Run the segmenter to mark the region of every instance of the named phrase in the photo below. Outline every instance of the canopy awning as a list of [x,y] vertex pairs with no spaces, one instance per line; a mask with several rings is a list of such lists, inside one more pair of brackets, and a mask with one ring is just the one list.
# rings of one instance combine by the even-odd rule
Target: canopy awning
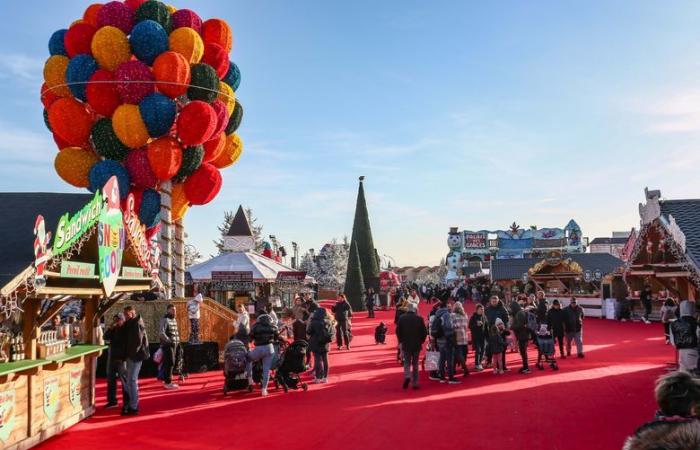
[[[257,253],[252,251],[245,252],[230,252],[224,253],[202,263],[191,266],[188,270],[194,282],[211,280],[212,276],[212,272],[225,272],[229,271],[234,272],[252,272],[254,282],[274,282],[277,278],[278,272],[293,272],[295,270]],[[307,276],[305,281],[308,282],[310,277]]]

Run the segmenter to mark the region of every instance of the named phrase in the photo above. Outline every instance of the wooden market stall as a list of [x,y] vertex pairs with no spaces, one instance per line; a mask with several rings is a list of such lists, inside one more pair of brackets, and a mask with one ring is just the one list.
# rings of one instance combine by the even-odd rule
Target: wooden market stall
[[645,189],[646,204],[639,204],[641,228],[628,261],[624,275],[624,280],[628,287],[629,299],[636,302],[645,285],[651,288],[654,298],[652,319],[659,318],[658,312],[666,295],[672,295],[681,300],[697,300],[700,287],[700,199],[678,200],[661,200],[661,191]]
[[[115,177],[105,185],[104,190],[93,195],[45,194],[46,198],[17,193],[14,206],[22,211],[0,216],[3,231],[12,233],[3,237],[15,241],[5,248],[18,260],[11,263],[25,267],[8,280],[6,269],[0,296],[3,318],[1,332],[3,337],[0,367],[0,442],[3,448],[16,449],[31,447],[93,414],[95,409],[95,380],[96,358],[105,347],[101,341],[100,317],[116,302],[131,293],[150,290],[157,281],[152,276],[149,239],[133,211],[122,212]],[[71,327],[67,335],[44,326],[73,299],[82,303],[82,319]],[[68,208],[69,212],[59,213],[57,208]],[[19,205],[22,195],[27,203]],[[52,227],[53,232],[47,231],[47,225]]]
[[620,259],[608,254],[595,254],[587,253],[565,254],[553,251],[544,258],[496,259],[491,262],[491,278],[504,288],[506,300],[510,301],[517,294],[524,291],[526,284],[534,284],[535,289],[544,291],[548,300],[558,299],[565,306],[569,304],[571,297],[575,296],[587,315],[593,317],[602,317],[604,312],[603,308],[604,292],[609,279],[609,275],[624,264]]

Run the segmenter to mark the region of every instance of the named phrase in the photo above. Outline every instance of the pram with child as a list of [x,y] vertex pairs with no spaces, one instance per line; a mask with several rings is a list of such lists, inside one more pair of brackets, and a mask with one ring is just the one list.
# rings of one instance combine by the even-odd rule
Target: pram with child
[[233,339],[226,344],[224,352],[224,376],[225,378],[223,390],[225,395],[230,391],[247,389],[248,391],[252,391],[253,386],[249,384],[246,374],[246,368],[248,352],[243,342],[237,339]]
[[306,358],[308,351],[308,343],[303,340],[297,340],[284,349],[280,347],[281,356],[279,357],[275,372],[274,379],[277,387],[281,386],[286,393],[290,389],[303,389],[305,392],[308,388],[307,384],[301,381],[300,374],[304,372],[306,368]]
[[538,357],[537,362],[537,368],[540,370],[544,370],[544,365],[542,361],[543,357],[545,362],[549,364],[553,371],[557,371],[559,369],[555,358],[555,348],[554,339],[546,324],[541,324],[537,334]]

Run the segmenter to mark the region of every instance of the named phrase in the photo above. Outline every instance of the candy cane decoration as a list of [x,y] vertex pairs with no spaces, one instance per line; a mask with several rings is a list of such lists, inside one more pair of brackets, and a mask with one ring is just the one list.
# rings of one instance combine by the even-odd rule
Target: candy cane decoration
[[183,219],[181,218],[175,222],[174,262],[175,280],[175,297],[184,297],[185,293],[185,265],[184,242],[184,234],[185,236]]
[[173,227],[171,210],[172,202],[171,194],[172,190],[172,184],[170,180],[162,183],[160,187],[161,201],[161,205],[160,218],[162,223],[161,232],[161,269],[160,267],[161,280],[165,289],[165,296],[166,300],[172,299],[172,279]]

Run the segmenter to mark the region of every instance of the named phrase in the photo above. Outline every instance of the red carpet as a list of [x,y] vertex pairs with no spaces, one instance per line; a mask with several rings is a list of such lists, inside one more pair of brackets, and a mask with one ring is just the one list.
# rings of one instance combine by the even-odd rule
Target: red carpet
[[[260,398],[259,392],[222,395],[222,372],[193,375],[179,391],[167,392],[155,381],[142,381],[141,415],[123,419],[116,410],[102,411],[45,443],[43,449],[119,449],[136,445],[140,448],[219,449],[364,449],[513,449],[620,449],[625,437],[654,414],[653,383],[674,356],[672,347],[664,345],[661,326],[587,319],[584,330],[586,358],[561,360],[559,372],[533,370],[531,375],[521,375],[515,370],[497,377],[489,371],[473,374],[460,385],[452,386],[429,381],[425,373],[421,373],[421,390],[402,390],[402,370],[395,361],[395,342],[392,313],[377,312],[377,319],[356,318],[353,329],[355,337],[351,351],[331,351],[329,385],[310,385],[309,391],[273,392],[267,399]],[[387,346],[376,346],[373,341],[373,328],[381,319],[391,326]],[[517,370],[520,361],[517,354],[509,354],[510,367]],[[104,384],[98,388],[98,405],[104,404]],[[531,348],[531,360],[537,356]]]

